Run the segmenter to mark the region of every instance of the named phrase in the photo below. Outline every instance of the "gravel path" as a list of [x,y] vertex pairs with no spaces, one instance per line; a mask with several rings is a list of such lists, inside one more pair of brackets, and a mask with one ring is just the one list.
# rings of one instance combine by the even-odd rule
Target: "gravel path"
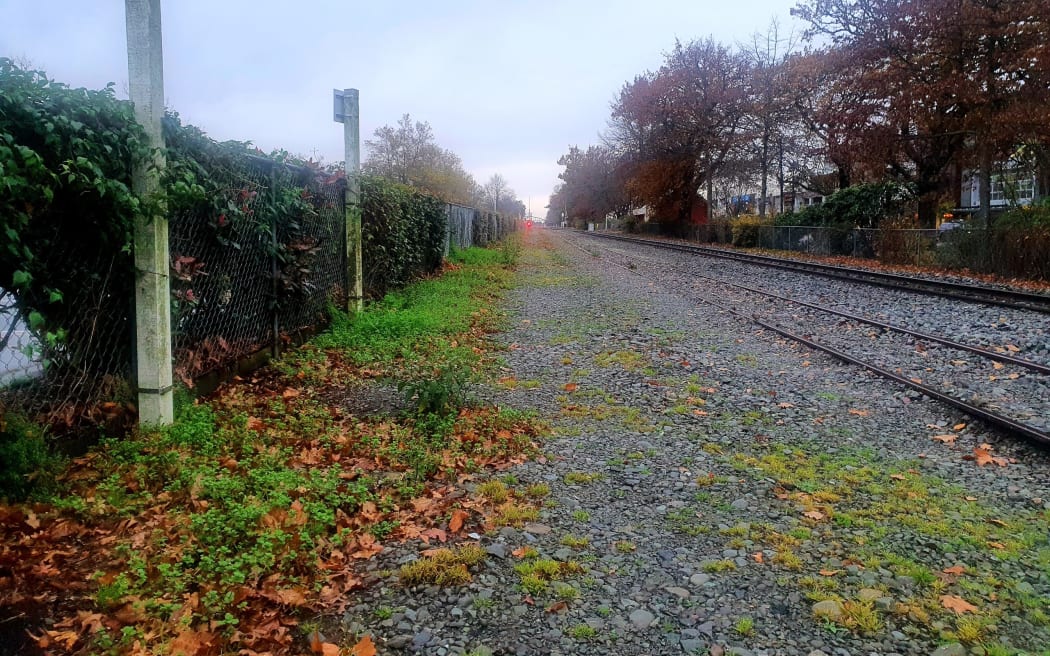
[[[1016,653],[1013,647],[1037,653],[1050,644],[1050,457],[1028,445],[1000,438],[951,409],[764,332],[691,299],[686,279],[669,274],[656,255],[627,269],[607,256],[586,254],[586,238],[560,231],[532,231],[516,288],[508,301],[514,327],[497,338],[507,345],[504,385],[477,394],[501,405],[533,410],[551,421],[554,434],[543,446],[546,457],[503,472],[515,491],[545,483],[550,489],[537,520],[519,528],[495,528],[478,537],[489,555],[466,586],[406,588],[397,581],[397,568],[420,557],[423,544],[391,545],[367,565],[369,587],[346,612],[344,626],[355,633],[372,633],[382,653],[460,654],[800,654],[807,655]],[[564,565],[547,589],[529,587],[523,571],[538,559],[522,555],[524,547]],[[1002,464],[977,465],[974,448],[985,442]],[[955,597],[974,607],[959,614],[948,609]]]

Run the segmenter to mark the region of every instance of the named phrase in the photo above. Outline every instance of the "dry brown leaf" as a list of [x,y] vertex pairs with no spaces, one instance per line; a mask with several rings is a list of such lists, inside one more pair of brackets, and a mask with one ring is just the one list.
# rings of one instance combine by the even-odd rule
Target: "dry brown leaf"
[[326,642],[321,645],[321,652],[322,656],[340,656],[341,651],[339,646],[333,643]]
[[449,531],[453,533],[458,533],[462,528],[464,521],[468,516],[467,512],[461,509],[453,510],[449,524]]
[[760,564],[764,563],[764,557],[763,552],[757,552],[753,554],[752,553],[752,557],[756,562]]
[[547,613],[556,613],[567,609],[568,605],[565,601],[559,601],[552,604],[545,609]]
[[566,383],[564,386],[564,390],[570,393],[575,392],[578,388],[578,384],[574,383]]
[[524,547],[518,547],[511,552],[514,557],[519,559],[524,558],[528,550]]
[[953,426],[953,430],[957,432],[962,430],[966,428],[967,424],[963,423],[959,423]]
[[890,478],[894,480],[898,480],[902,481],[906,478],[903,474],[890,474]]
[[1009,525],[1004,521],[1000,519],[996,518],[988,518],[987,521],[992,524],[1005,528]]
[[803,513],[803,516],[815,520],[819,521],[825,519],[826,515],[818,510],[811,510]]
[[300,395],[300,391],[293,388],[286,388],[282,394],[282,398],[286,399],[290,399],[298,397]]
[[969,612],[977,612],[977,607],[969,603],[959,596],[953,595],[941,595],[939,598],[943,607],[952,611],[960,615]]
[[24,521],[29,526],[34,529],[39,529],[41,523],[36,514],[31,510],[29,510]]
[[832,577],[842,573],[842,570],[835,570],[821,569],[818,573],[822,576],[828,577]]
[[993,362],[993,368],[996,370],[1000,370],[1004,368],[1003,364],[999,362]]
[[945,444],[954,444],[957,439],[957,436],[953,434],[945,434],[941,435],[935,435],[930,439],[941,442]]
[[1001,467],[1005,467],[1009,464],[1006,458],[998,457],[992,455],[992,446],[986,443],[982,444],[974,448],[973,457],[979,467],[990,464],[994,464]]
[[377,650],[369,634],[364,637],[350,649],[350,656],[376,656]]
[[991,541],[987,543],[989,547],[999,550],[1005,550],[1007,546],[1003,543],[999,542],[991,542]]
[[962,575],[965,571],[965,567],[961,565],[954,565],[956,566],[949,567],[942,570],[945,574],[956,575]]
[[857,416],[865,417],[870,415],[870,411],[865,409],[858,409],[852,408],[848,410],[849,414]]

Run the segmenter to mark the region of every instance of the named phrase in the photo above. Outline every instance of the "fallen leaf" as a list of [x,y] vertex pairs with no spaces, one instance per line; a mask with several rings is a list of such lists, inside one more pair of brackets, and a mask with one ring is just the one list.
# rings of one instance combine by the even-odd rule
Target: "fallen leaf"
[[965,567],[961,565],[954,565],[956,566],[949,567],[942,570],[945,574],[956,575],[962,575],[965,571]]
[[350,649],[350,656],[376,656],[377,650],[369,634],[364,637]]
[[821,569],[818,573],[822,576],[828,577],[832,577],[840,574],[843,570],[835,570]]
[[762,552],[757,552],[752,555],[752,557],[756,562],[761,564],[764,563],[764,556]]
[[848,410],[848,413],[852,415],[864,417],[869,416],[870,411],[863,409],[858,409],[852,408]]
[[817,510],[813,510],[802,513],[805,517],[819,521],[825,519],[825,514]]
[[903,481],[906,477],[904,475],[895,473],[890,475],[890,478],[894,480],[899,480]]
[[996,370],[1000,370],[1003,369],[1005,365],[1002,365],[1004,364],[998,362],[994,362],[992,367]]
[[982,466],[990,464],[994,464],[1001,467],[1005,467],[1009,464],[1006,458],[998,457],[992,455],[992,446],[986,443],[983,443],[974,449],[973,456],[978,466]]
[[460,531],[463,525],[464,521],[468,516],[467,512],[461,509],[453,510],[449,524],[449,532],[456,533]]
[[286,388],[282,394],[282,398],[286,399],[290,399],[298,397],[300,395],[300,391],[293,388]]
[[24,520],[27,525],[34,529],[39,529],[41,523],[36,514],[30,509],[27,513],[26,519]]
[[941,442],[945,444],[954,444],[957,439],[957,436],[953,434],[945,434],[941,435],[935,435],[930,439]]
[[988,518],[987,521],[992,524],[1005,528],[1009,525],[1004,521],[1000,519],[994,518]]
[[260,419],[251,415],[248,419],[246,426],[248,430],[255,431],[261,431],[264,427],[264,422]]
[[333,643],[326,643],[321,644],[321,652],[322,656],[340,656],[341,651],[339,646]]
[[963,423],[959,423],[953,426],[953,430],[957,432],[962,430],[966,428],[967,424]]
[[974,502],[978,500],[978,498],[976,497],[970,496],[966,496],[962,498],[968,502]]
[[977,612],[977,607],[969,603],[960,597],[955,595],[941,595],[939,598],[941,603],[944,608],[951,610],[957,614],[961,615],[967,612]]
[[578,384],[574,383],[566,383],[564,386],[564,390],[570,393],[575,392],[578,388]]
[[527,550],[525,547],[520,547],[515,549],[511,552],[514,557],[520,559],[525,557]]
[[556,613],[567,609],[568,605],[565,601],[559,601],[552,604],[545,609],[547,613]]
[[1006,545],[1002,543],[998,542],[987,542],[988,546],[995,549],[1000,550],[1006,550]]

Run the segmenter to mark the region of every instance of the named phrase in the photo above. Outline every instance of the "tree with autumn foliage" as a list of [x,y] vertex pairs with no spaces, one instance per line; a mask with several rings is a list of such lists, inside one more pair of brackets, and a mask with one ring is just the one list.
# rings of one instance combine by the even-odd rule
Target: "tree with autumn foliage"
[[700,200],[698,191],[706,181],[710,195],[713,178],[724,165],[733,159],[741,144],[747,105],[748,62],[741,54],[709,38],[684,44],[680,42],[667,54],[663,65],[658,71],[639,76],[624,86],[614,104],[607,139],[624,163],[627,192],[632,199],[647,205],[658,221],[679,226],[687,224]]
[[921,226],[934,226],[937,203],[952,194],[962,166],[976,166],[981,171],[983,216],[987,217],[992,162],[1002,158],[1026,138],[1040,139],[1050,116],[1048,73],[1050,54],[1050,26],[1043,3],[1036,0],[926,0],[904,4],[893,0],[802,0],[793,12],[809,23],[808,35],[829,44],[817,53],[828,79],[826,100],[856,99],[842,113],[824,112],[819,120],[827,134],[844,135],[849,142],[847,162],[863,162],[891,177],[914,182],[919,194],[919,219]]
[[608,214],[624,211],[629,206],[620,169],[620,162],[609,148],[601,146],[591,146],[584,150],[574,146],[558,160],[558,164],[566,168],[559,176],[563,182],[555,191],[550,200],[549,206],[559,218],[564,211],[568,220],[581,224],[600,221]]

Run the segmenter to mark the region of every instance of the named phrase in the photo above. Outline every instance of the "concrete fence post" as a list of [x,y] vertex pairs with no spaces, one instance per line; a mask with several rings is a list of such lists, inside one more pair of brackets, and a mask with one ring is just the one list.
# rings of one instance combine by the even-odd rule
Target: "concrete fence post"
[[160,0],[125,0],[130,96],[137,122],[145,129],[151,155],[134,163],[132,178],[133,190],[146,202],[134,225],[134,257],[136,272],[135,318],[136,334],[135,355],[140,425],[164,425],[173,422],[172,354],[168,233],[168,222],[163,209],[155,203],[162,170],[164,166],[162,123],[164,111],[163,61]]
[[347,182],[345,198],[345,219],[347,286],[347,309],[350,313],[363,311],[362,215],[360,201],[360,134],[359,91],[355,89],[334,90],[334,119],[344,125],[344,149],[345,153],[344,168]]

